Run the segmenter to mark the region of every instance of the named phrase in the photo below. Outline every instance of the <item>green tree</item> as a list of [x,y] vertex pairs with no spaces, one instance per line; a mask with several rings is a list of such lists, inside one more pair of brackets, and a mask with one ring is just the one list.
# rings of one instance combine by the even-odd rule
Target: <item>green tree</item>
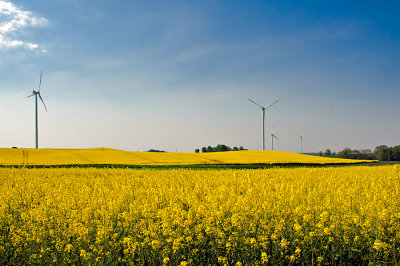
[[222,144],[218,144],[216,147],[212,147],[210,146],[206,147],[202,147],[201,152],[205,153],[206,152],[219,152],[230,151],[235,150],[233,151],[243,150],[247,150],[242,147],[244,146],[236,147],[232,148],[226,145]]
[[392,160],[395,161],[400,161],[400,145],[396,145],[398,146],[395,146],[391,148],[392,152]]
[[360,150],[360,158],[358,159],[371,160],[376,160],[375,154],[369,149],[364,149]]
[[162,150],[153,149],[150,149],[146,152],[166,152]]
[[227,146],[222,144],[218,144],[213,150],[216,152],[220,152],[227,151],[231,150],[230,147]]
[[361,154],[359,150],[353,150],[351,153],[351,154],[350,158],[353,159],[361,159]]
[[195,149],[195,153],[199,153],[201,151],[199,149]]
[[337,155],[340,158],[350,159],[352,154],[352,150],[350,148],[347,148],[343,149],[344,150],[338,152]]
[[324,155],[329,156],[332,154],[331,150],[330,149],[326,149],[325,153],[324,154]]
[[390,158],[390,154],[389,150],[391,150],[385,145],[380,145],[375,148],[374,152],[377,160],[382,161],[388,161],[392,158]]

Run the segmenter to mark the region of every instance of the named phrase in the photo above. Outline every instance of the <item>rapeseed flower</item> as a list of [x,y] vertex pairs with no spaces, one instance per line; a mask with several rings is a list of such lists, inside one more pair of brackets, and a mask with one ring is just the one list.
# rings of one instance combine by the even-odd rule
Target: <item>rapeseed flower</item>
[[399,260],[400,193],[397,176],[392,166],[372,167],[355,166],[349,167],[306,168],[280,168],[249,170],[203,170],[199,171],[183,169],[158,170],[144,169],[88,169],[64,168],[54,169],[0,168],[0,258],[10,258],[9,264],[71,264],[79,262],[85,264],[186,264],[194,265],[209,264],[238,264],[253,265],[260,263],[283,265],[294,263],[304,264],[321,263],[334,261],[338,264],[361,264],[388,263]]

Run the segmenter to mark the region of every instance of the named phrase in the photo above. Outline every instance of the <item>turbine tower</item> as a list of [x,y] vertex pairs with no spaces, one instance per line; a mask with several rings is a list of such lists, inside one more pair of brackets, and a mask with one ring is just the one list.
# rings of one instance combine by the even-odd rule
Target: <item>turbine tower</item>
[[264,107],[262,106],[250,99],[247,99],[250,101],[259,107],[260,107],[263,113],[262,128],[263,135],[262,140],[262,147],[264,151],[265,149],[265,110],[269,108],[280,100],[280,99],[277,100],[271,104],[266,107]]
[[40,81],[38,91],[33,90],[32,95],[27,96],[27,98],[30,97],[35,96],[35,117],[36,141],[36,149],[38,149],[38,102],[37,96],[38,98],[38,95],[43,104],[45,108],[45,109],[47,113],[47,108],[44,102],[42,97],[41,96],[40,92],[42,77],[42,70],[40,76]]
[[302,154],[302,140],[303,136],[300,135],[300,154]]
[[307,135],[309,133],[307,130],[307,132],[299,134],[300,133],[294,132],[294,134],[296,134],[300,139],[300,154],[304,153],[303,152],[303,148],[302,150],[303,146],[303,142],[302,144],[303,140],[303,137]]
[[274,151],[274,147],[273,149],[274,145],[273,147],[274,142],[274,138],[278,140],[280,139],[276,136],[276,135],[272,133],[271,135],[272,143],[272,151]]

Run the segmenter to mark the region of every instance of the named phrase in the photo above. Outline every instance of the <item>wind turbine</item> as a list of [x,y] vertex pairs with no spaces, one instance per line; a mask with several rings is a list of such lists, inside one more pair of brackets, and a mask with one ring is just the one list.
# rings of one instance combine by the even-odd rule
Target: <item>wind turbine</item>
[[38,149],[38,102],[37,97],[38,95],[43,104],[45,108],[45,109],[47,113],[47,108],[44,102],[42,97],[41,96],[40,91],[42,80],[42,70],[40,76],[40,81],[38,91],[33,90],[32,95],[27,96],[27,98],[30,97],[35,96],[35,113],[36,137],[36,149]]
[[279,139],[276,135],[272,133],[271,135],[272,143],[272,152],[274,150],[273,146],[274,140],[274,138],[278,140],[279,140]]
[[263,113],[263,121],[262,119],[263,129],[262,127],[263,133],[262,142],[263,150],[265,150],[265,110],[269,108],[280,100],[280,99],[277,100],[271,104],[266,107],[264,107],[262,106],[250,99],[247,99],[250,101],[259,107],[260,107]]
[[303,146],[302,141],[304,136],[308,134],[308,132],[307,132],[303,134],[298,134],[296,131],[295,134],[299,136],[300,140],[300,154],[304,153],[302,152],[302,148]]
[[300,154],[302,154],[302,141],[303,137],[304,136],[300,135],[300,145],[301,143],[300,148]]

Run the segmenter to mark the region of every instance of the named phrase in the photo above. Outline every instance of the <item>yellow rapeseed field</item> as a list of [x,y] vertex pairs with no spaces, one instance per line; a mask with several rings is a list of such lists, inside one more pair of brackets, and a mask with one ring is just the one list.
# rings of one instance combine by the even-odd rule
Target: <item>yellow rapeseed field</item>
[[12,149],[0,148],[0,165],[99,165],[103,164],[114,165],[191,165],[214,164],[287,164],[291,163],[314,164],[335,164],[365,162],[361,160],[354,160],[334,158],[329,158],[286,152],[274,151],[239,151],[204,153],[173,153],[141,152],[134,152],[103,148],[93,149]]
[[249,170],[176,170],[94,169],[62,168],[54,169],[0,168],[0,261],[1,265],[20,264],[113,264],[122,263],[140,265],[194,265],[321,264],[400,264],[400,179],[398,166],[347,166],[343,167],[309,168],[280,168]]

